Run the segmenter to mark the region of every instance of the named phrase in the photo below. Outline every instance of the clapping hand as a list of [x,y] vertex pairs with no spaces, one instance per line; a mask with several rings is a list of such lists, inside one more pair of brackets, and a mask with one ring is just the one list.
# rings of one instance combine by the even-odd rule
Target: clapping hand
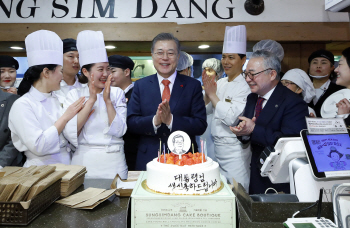
[[112,76],[112,74],[110,74],[107,79],[105,85],[105,87],[103,92],[103,96],[104,100],[106,103],[110,101],[110,91]]
[[339,115],[346,114],[350,113],[350,103],[348,99],[345,98],[341,100],[337,103],[336,104],[337,109],[338,107],[338,112],[337,114]]
[[248,118],[243,116],[240,116],[239,119],[242,120],[239,124],[238,126],[232,127],[230,125],[230,130],[235,134],[238,136],[248,136],[253,132],[255,125],[256,117],[254,117],[251,119]]
[[204,87],[205,93],[209,98],[212,95],[216,94],[217,88],[217,83],[215,81],[215,77],[212,77],[207,75],[205,70],[203,70],[202,75],[202,79]]

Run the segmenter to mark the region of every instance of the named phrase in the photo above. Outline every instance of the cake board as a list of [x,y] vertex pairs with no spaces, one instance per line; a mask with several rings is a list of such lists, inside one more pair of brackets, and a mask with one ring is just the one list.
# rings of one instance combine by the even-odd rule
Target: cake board
[[142,172],[131,195],[131,228],[163,228],[170,227],[191,228],[195,227],[216,228],[236,228],[236,200],[231,188],[223,181],[225,180],[221,175],[222,189],[212,194],[202,195],[173,195],[156,193],[151,191],[145,187],[145,180],[147,180],[147,172]]

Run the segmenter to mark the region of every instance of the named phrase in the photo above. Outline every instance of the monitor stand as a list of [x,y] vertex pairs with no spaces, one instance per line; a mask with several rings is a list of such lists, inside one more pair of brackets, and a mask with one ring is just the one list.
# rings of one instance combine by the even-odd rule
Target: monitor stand
[[339,180],[323,181],[325,180],[319,181],[313,177],[311,168],[307,160],[303,158],[296,158],[289,163],[289,167],[290,185],[291,194],[295,194],[298,198],[300,202],[315,202],[318,198],[320,189],[324,187],[323,202],[332,202],[332,189],[333,185],[342,183],[349,182],[349,177]]

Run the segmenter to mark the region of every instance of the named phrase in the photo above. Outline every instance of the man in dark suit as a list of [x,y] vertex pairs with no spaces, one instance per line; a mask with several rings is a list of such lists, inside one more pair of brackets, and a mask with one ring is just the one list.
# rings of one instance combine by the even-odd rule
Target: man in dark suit
[[22,159],[23,157],[22,153],[18,152],[14,146],[12,142],[10,129],[8,127],[8,122],[9,112],[12,105],[19,96],[10,93],[4,92],[0,88],[0,136],[1,134],[0,141],[0,168],[7,166],[23,166]]
[[206,112],[200,83],[196,79],[176,73],[176,69],[180,51],[180,43],[172,34],[166,33],[160,33],[153,39],[151,48],[153,63],[157,73],[139,80],[135,83],[134,90],[128,105],[128,117],[127,119],[128,129],[132,132],[140,135],[140,139],[136,164],[136,170],[145,170],[147,163],[157,156],[159,148],[159,141],[166,144],[168,137],[170,133],[179,130],[184,131],[190,136],[191,140],[195,145],[195,136],[203,134],[207,126],[206,117]]
[[[127,102],[128,105],[129,103],[133,89],[133,86],[131,78],[131,74],[134,68],[134,62],[130,58],[126,56],[117,55],[113,55],[108,57],[110,70],[112,75],[112,81],[111,86],[120,87],[124,91]],[[136,160],[138,147],[139,135],[131,133],[129,128],[123,136],[124,144],[124,149],[126,161],[129,170],[135,170]]]
[[230,127],[231,131],[236,134],[243,143],[251,143],[252,154],[251,165],[251,173],[249,191],[250,194],[263,194],[268,187],[272,187],[279,191],[290,193],[289,184],[272,184],[268,177],[262,177],[260,174],[259,161],[259,157],[264,148],[268,146],[273,146],[279,138],[284,136],[299,135],[300,131],[306,128],[306,124],[305,117],[308,116],[308,109],[307,105],[302,98],[285,87],[279,81],[279,75],[281,67],[280,61],[276,56],[269,52],[261,50],[253,53],[247,65],[246,71],[243,74],[247,83],[250,87],[252,93],[248,95],[246,104],[243,116],[238,118],[242,121],[235,127]]

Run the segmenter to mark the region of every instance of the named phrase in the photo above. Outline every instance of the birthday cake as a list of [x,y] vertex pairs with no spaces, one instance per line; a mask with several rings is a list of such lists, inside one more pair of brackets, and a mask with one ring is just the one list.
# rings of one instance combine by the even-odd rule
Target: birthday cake
[[219,167],[218,163],[209,158],[206,159],[198,153],[193,154],[189,153],[191,157],[189,159],[188,155],[182,155],[182,159],[178,159],[177,155],[173,155],[167,154],[154,159],[147,164],[147,187],[155,192],[168,194],[191,195],[200,195],[213,193],[218,190],[221,186]]

